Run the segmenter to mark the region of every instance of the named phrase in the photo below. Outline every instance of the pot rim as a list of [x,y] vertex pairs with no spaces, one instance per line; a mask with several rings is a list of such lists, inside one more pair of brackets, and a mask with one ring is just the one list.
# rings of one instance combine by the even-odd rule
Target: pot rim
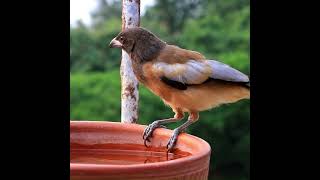
[[[196,153],[189,156],[167,161],[158,162],[142,164],[117,165],[97,164],[74,163],[70,163],[70,171],[82,171],[91,170],[103,172],[107,172],[109,170],[113,170],[111,171],[118,170],[120,171],[125,170],[125,171],[132,170],[140,170],[153,169],[157,169],[161,167],[178,166],[185,163],[194,162],[201,159],[206,157],[207,155],[211,153],[211,147],[207,142],[202,139],[195,136],[188,134],[184,133],[179,135],[179,138],[190,139],[198,144],[197,146],[201,146]],[[134,124],[130,124],[117,122],[103,121],[84,121],[70,120],[70,126],[84,126],[93,127],[98,124],[104,126],[104,125],[113,126],[122,126],[124,125],[128,126],[132,126],[131,131],[136,131],[142,128],[146,128],[146,125]],[[173,130],[161,128],[154,132],[159,135],[165,135],[172,134]]]

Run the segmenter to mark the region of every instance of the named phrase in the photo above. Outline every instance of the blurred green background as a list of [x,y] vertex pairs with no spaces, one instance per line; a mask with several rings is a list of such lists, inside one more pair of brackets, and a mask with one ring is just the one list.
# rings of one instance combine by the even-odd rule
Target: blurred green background
[[[250,0],[245,0],[154,0],[154,4],[147,8],[141,19],[141,26],[150,30],[169,44],[174,44],[187,49],[195,50],[202,53],[209,59],[219,60],[236,68],[249,75],[250,67],[250,46],[249,42],[250,36]],[[80,21],[74,26],[70,26],[70,75],[71,83],[70,120],[77,120],[120,121],[120,76],[119,69],[120,65],[121,51],[116,49],[109,49],[107,45],[113,37],[121,31],[121,0],[98,0],[98,7],[92,14],[92,25],[88,26]],[[236,103],[222,106],[200,114],[200,120],[189,127],[188,132],[209,142],[213,150],[211,160],[209,179],[222,180],[250,180],[250,100],[243,100]],[[170,108],[165,106],[161,100],[142,86],[140,85],[139,118],[138,124],[148,124],[157,119],[171,117],[173,113]],[[183,122],[170,124],[169,128],[175,128]]]

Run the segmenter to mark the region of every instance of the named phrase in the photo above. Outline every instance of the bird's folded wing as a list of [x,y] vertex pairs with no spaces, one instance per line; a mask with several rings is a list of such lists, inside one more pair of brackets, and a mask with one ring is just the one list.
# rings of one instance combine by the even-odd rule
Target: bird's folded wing
[[[159,77],[166,83],[172,85],[174,84],[179,85],[185,85],[200,84],[211,78],[213,79],[217,79],[225,81],[234,82],[249,82],[248,76],[237,70],[225,64],[218,61],[212,60],[189,60],[184,64],[178,63],[171,64],[163,62],[158,62],[153,64],[153,72],[159,75]],[[184,87],[181,89],[185,89]]]
[[212,74],[210,76],[211,78],[216,79],[233,82],[245,82],[245,83],[249,82],[249,80],[248,76],[237,70],[233,68],[226,64],[222,63],[218,61],[212,60],[207,60],[206,62],[209,64],[212,70]]
[[210,76],[212,74],[212,70],[207,62],[205,61],[188,60],[186,63],[180,64],[182,63],[177,63],[171,64],[163,62],[158,62],[153,64],[153,72],[154,72],[159,75],[160,78],[169,80],[174,81],[185,84],[200,84],[207,80]]

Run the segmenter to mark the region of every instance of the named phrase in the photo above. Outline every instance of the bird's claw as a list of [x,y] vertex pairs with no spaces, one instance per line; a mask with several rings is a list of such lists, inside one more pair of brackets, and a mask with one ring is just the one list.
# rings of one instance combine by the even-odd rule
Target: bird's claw
[[145,146],[148,147],[146,143],[147,141],[150,142],[150,139],[148,138],[152,137],[152,134],[155,129],[160,127],[165,128],[166,128],[165,126],[158,124],[160,123],[156,121],[154,122],[149,125],[148,126],[144,131],[143,135],[144,143]]
[[176,142],[180,133],[179,129],[175,129],[173,132],[173,134],[170,138],[168,142],[166,148],[167,146],[167,151],[170,152],[171,152],[176,144]]
[[145,139],[144,140],[144,146],[147,147],[148,147],[146,142],[148,142],[146,141],[150,142],[149,138]]

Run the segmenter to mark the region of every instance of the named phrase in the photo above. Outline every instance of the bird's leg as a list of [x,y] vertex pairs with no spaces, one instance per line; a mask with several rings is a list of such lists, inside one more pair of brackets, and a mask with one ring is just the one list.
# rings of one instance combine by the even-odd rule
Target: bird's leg
[[175,145],[179,134],[185,131],[187,127],[199,119],[199,113],[197,112],[190,112],[189,115],[188,119],[185,123],[178,127],[173,130],[173,134],[168,142],[167,147],[168,151],[174,150],[173,149],[173,148]]
[[184,118],[184,113],[180,110],[175,110],[175,116],[172,118],[157,120],[152,123],[145,129],[143,134],[144,144],[146,147],[146,141],[150,142],[149,138],[153,136],[152,135],[153,131],[157,128],[162,127],[163,124],[166,124],[172,122],[176,122]]

